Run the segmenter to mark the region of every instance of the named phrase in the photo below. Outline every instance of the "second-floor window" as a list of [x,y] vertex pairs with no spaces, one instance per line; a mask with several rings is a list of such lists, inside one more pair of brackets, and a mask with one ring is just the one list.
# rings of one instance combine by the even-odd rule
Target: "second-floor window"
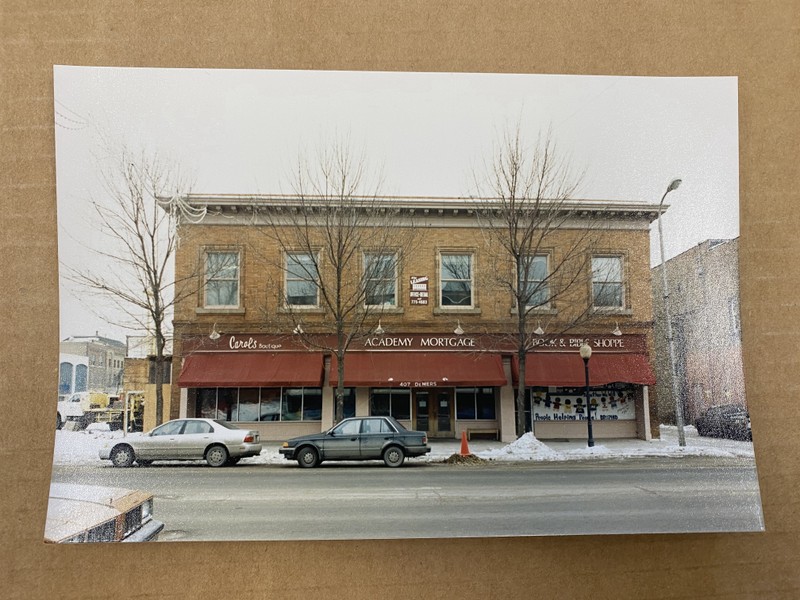
[[286,266],[285,270],[286,278],[286,305],[296,307],[317,307],[319,303],[316,261],[316,257],[308,253],[290,253],[286,255]]
[[239,253],[235,251],[211,251],[206,254],[206,272],[205,307],[238,307],[239,303]]
[[540,254],[523,257],[520,266],[521,270],[520,279],[520,284],[523,286],[524,292],[521,297],[527,307],[547,307],[549,303],[549,286],[547,281],[548,271],[548,259],[547,255]]
[[440,258],[440,307],[469,308],[473,307],[473,255],[464,253],[441,253]]
[[395,254],[375,253],[368,253],[364,255],[365,306],[374,306],[393,307],[397,305],[397,258]]
[[624,309],[624,301],[623,261],[621,256],[594,256],[592,260],[592,272],[593,304],[594,308],[609,309]]

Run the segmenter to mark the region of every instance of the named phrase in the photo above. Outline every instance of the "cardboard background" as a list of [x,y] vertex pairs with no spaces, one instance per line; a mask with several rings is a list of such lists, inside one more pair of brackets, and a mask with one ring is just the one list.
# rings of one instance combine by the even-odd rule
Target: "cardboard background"
[[[800,89],[800,3],[795,1],[685,2],[588,2],[565,0],[533,3],[495,2],[197,2],[180,7],[158,2],[35,2],[1,0],[0,7],[2,166],[0,170],[2,318],[0,385],[0,478],[3,503],[0,524],[0,595],[7,598],[185,598],[336,597],[571,598],[800,598],[798,493],[800,441],[794,430],[800,416],[798,326],[800,191]],[[285,68],[513,72],[624,75],[735,75],[740,78],[741,286],[746,375],[767,533],[352,542],[273,542],[47,546],[41,543],[53,444],[52,412],[57,381],[58,313],[52,64],[228,68]]]

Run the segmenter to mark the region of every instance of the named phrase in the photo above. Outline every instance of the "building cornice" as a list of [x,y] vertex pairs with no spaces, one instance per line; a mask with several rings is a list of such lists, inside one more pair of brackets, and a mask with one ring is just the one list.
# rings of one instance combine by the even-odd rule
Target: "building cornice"
[[[457,217],[468,218],[480,211],[484,212],[496,205],[498,212],[502,209],[501,200],[495,198],[387,195],[383,196],[355,196],[348,198],[348,205],[362,206],[371,210],[389,210],[416,217]],[[312,196],[303,196],[276,194],[207,194],[193,193],[181,197],[182,203],[207,214],[251,214],[255,211],[293,211],[310,206],[314,206],[317,200],[323,200]],[[609,218],[645,220],[651,222],[657,218],[660,210],[664,212],[669,206],[635,201],[592,199],[571,199],[554,201],[543,200],[543,204],[555,206],[558,210],[585,218]],[[332,204],[330,199],[324,199],[326,205]]]

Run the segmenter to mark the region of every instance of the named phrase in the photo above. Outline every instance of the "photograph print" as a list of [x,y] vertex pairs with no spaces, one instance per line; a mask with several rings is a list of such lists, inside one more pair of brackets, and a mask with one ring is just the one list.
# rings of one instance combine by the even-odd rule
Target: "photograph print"
[[757,531],[764,527],[743,372],[739,290],[738,80],[733,77],[676,78],[515,74],[170,69],[55,66],[54,93],[60,292],[60,338],[52,478],[45,531],[46,542],[389,539]]

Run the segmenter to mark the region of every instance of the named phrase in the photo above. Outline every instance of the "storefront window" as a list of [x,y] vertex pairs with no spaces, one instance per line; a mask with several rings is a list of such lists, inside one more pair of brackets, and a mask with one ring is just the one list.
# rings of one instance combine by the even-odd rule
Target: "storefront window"
[[235,420],[240,421],[259,421],[259,405],[260,401],[259,394],[259,388],[240,388],[239,393],[238,416]]
[[[585,388],[555,388],[535,387],[526,390],[526,422],[535,421],[578,421],[587,419]],[[635,420],[635,386],[628,384],[612,384],[601,388],[591,388],[590,393],[590,403],[592,407],[592,419],[600,421]]]
[[411,393],[409,389],[391,388],[376,388],[371,390],[370,395],[370,416],[391,416],[399,420],[410,420],[411,416]]
[[289,421],[299,421],[302,417],[302,406],[303,394],[302,389],[283,389],[282,408],[282,420]]
[[238,420],[235,413],[237,405],[238,388],[218,388],[217,399],[217,414],[216,419],[228,421]]
[[217,388],[202,388],[197,390],[197,416],[203,418],[216,419],[216,412]]
[[492,420],[496,419],[496,409],[494,388],[456,388],[456,418],[459,420]]
[[260,417],[260,421],[281,421],[281,388],[261,388]]
[[[345,388],[343,398],[344,402],[343,411],[343,418],[355,417],[356,413],[356,393],[355,388]],[[334,401],[335,403],[336,388],[333,391]],[[334,412],[335,410],[335,404],[334,406]]]
[[321,421],[322,405],[322,391],[318,388],[305,388],[303,395],[303,421]]
[[237,422],[279,421],[320,421],[322,410],[322,388],[202,388],[197,390],[196,413],[198,417]]

